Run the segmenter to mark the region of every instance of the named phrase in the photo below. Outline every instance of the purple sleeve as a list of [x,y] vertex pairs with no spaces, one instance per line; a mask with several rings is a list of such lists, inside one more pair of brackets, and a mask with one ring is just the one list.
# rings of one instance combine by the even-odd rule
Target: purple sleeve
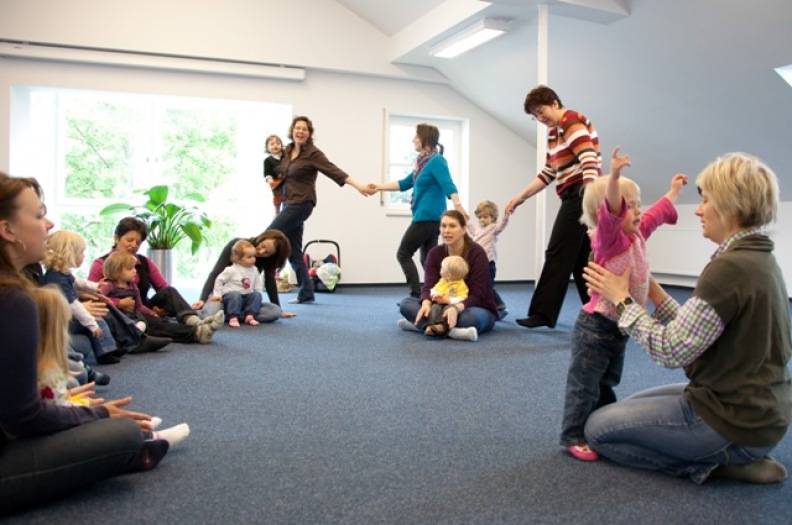
[[37,385],[38,314],[34,302],[25,292],[6,288],[0,297],[0,337],[3,341],[3,350],[0,354],[0,392],[4,400],[0,405],[0,428],[12,436],[26,437],[50,434],[99,419],[109,417],[106,408],[70,407],[61,407],[41,402]]
[[445,245],[441,244],[431,249],[427,256],[424,271],[424,281],[420,298],[421,301],[426,300],[431,300],[431,292],[432,286],[440,280],[440,269],[442,260],[446,255]]
[[140,312],[146,315],[157,317],[157,314],[150,308],[143,304],[140,292],[138,286],[133,284],[134,291],[135,297],[135,309]]

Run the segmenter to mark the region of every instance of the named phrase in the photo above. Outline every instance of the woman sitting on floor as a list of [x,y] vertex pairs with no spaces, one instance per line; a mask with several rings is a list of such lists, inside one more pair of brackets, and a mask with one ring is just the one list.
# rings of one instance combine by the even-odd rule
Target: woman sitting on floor
[[407,297],[400,303],[400,312],[405,317],[396,322],[401,329],[425,333],[427,321],[432,306],[431,287],[441,279],[441,265],[444,258],[452,255],[461,256],[468,263],[469,271],[465,280],[469,290],[468,297],[444,311],[443,315],[450,329],[447,334],[451,339],[476,341],[479,334],[489,331],[493,328],[498,316],[493,289],[489,276],[489,261],[486,253],[482,247],[473,242],[466,229],[466,220],[463,214],[456,210],[448,210],[441,216],[440,229],[443,243],[433,248],[427,255],[423,287],[419,298]]
[[[132,398],[109,401],[95,407],[76,406],[68,407],[44,403],[40,397],[37,381],[37,360],[40,330],[38,312],[30,292],[31,283],[19,273],[26,265],[38,262],[45,258],[47,233],[54,225],[46,218],[46,210],[41,200],[41,189],[35,179],[10,177],[0,172],[0,339],[3,343],[0,359],[0,391],[4,400],[0,405],[0,513],[46,502],[86,487],[97,481],[117,474],[154,468],[168,451],[168,442],[164,440],[145,441],[140,429],[151,430],[150,415],[124,410]],[[75,446],[80,443],[90,443],[90,446]]]

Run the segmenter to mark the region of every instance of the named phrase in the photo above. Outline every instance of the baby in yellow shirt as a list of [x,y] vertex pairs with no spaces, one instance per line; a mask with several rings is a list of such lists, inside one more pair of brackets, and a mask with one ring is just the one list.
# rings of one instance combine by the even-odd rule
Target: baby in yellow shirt
[[425,331],[426,336],[446,336],[449,330],[445,312],[468,297],[469,290],[464,280],[468,273],[469,267],[465,259],[459,256],[447,256],[442,260],[440,272],[441,278],[431,289],[432,304]]

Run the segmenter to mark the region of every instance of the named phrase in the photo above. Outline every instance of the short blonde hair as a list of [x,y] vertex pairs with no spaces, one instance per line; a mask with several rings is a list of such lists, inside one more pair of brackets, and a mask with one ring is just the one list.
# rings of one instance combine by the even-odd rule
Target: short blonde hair
[[469,271],[469,266],[466,260],[460,256],[446,256],[441,263],[441,270],[444,270],[448,272],[450,280],[464,279],[467,275]]
[[48,269],[63,273],[71,273],[71,269],[76,267],[77,256],[86,249],[86,242],[82,236],[76,232],[65,230],[59,230],[49,235],[47,242],[48,250],[44,265]]
[[482,200],[476,207],[474,213],[475,216],[478,217],[482,215],[489,215],[496,219],[497,219],[498,215],[498,206],[493,202],[489,200]]
[[249,250],[253,250],[255,253],[255,247],[250,241],[242,239],[238,241],[233,245],[232,249],[231,262],[238,263],[241,258],[245,255],[245,251]]
[[124,251],[115,251],[110,254],[104,262],[103,267],[103,273],[105,278],[111,281],[116,281],[120,276],[122,271],[136,265],[138,259],[133,255]]
[[696,183],[699,193],[705,193],[721,220],[728,223],[732,221],[741,228],[750,228],[762,226],[775,221],[777,216],[779,188],[776,174],[760,159],[750,154],[739,152],[732,152],[721,156],[711,163],[697,176]]
[[72,316],[71,309],[57,285],[48,285],[43,287],[31,289],[30,293],[37,307],[39,316],[38,371],[40,376],[44,370],[54,367],[64,374],[68,376],[68,366],[67,347],[69,339],[69,326]]
[[[582,202],[582,207],[583,213],[579,221],[591,229],[596,228],[598,223],[598,213],[604,199],[610,175],[605,175],[585,184]],[[622,176],[619,180],[620,191],[622,195],[634,192],[640,198],[640,188],[636,182],[631,179]]]

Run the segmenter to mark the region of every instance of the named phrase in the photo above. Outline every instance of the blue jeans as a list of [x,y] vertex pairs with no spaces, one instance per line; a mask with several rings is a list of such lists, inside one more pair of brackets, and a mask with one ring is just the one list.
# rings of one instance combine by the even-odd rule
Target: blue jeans
[[255,291],[244,295],[239,292],[229,292],[223,295],[222,300],[226,316],[230,318],[243,318],[249,315],[257,315],[261,309],[262,299],[261,293]]
[[102,332],[101,336],[97,339],[90,331],[75,320],[71,321],[69,330],[70,334],[77,335],[84,335],[88,337],[94,356],[98,358],[113,351],[117,350],[117,346],[110,329],[108,325],[103,319],[98,319],[97,323]]
[[584,425],[587,419],[594,410],[616,401],[614,389],[620,382],[624,364],[627,336],[619,331],[617,323],[597,313],[591,314],[581,311],[574,327],[572,353],[568,373],[560,445],[565,446],[584,444]]
[[718,465],[751,463],[763,458],[776,446],[758,447],[745,447],[729,441],[709,426],[697,413],[693,406],[683,395],[685,384],[670,384],[646,390],[595,411],[589,418],[585,426],[585,436],[588,444],[601,455],[627,466],[662,472],[679,477],[689,477],[696,483],[702,483]]
[[[279,319],[282,311],[280,306],[270,303],[262,303],[256,319],[261,323],[265,323],[272,322]],[[201,311],[203,317],[211,316],[222,310],[223,310],[223,301],[207,301]]]
[[[496,320],[495,314],[484,308],[473,306],[475,307],[466,308],[459,314],[456,327],[462,328],[467,327],[475,327],[479,334],[490,331],[494,327]],[[400,313],[408,320],[413,323],[421,307],[421,302],[418,298],[408,297],[403,299],[400,305]],[[427,324],[427,318],[423,317],[417,326],[423,333]]]
[[289,240],[291,245],[290,263],[296,274],[299,287],[297,298],[301,301],[309,301],[314,299],[313,281],[308,274],[308,270],[303,257],[303,244],[304,223],[312,214],[314,207],[313,202],[304,202],[304,203],[284,205],[281,211],[267,228],[281,231]]

